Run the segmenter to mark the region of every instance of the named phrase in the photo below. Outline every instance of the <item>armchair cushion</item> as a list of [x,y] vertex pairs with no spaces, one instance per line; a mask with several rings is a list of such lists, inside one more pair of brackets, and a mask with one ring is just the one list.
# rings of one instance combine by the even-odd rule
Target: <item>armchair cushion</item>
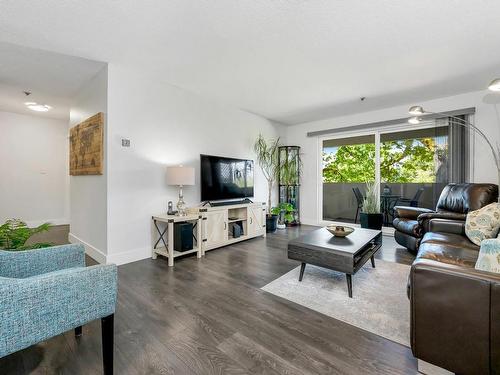
[[395,218],[403,218],[407,219],[416,220],[419,216],[420,215],[426,213],[431,213],[435,212],[429,209],[416,207],[406,206],[395,206],[394,209],[394,214]]
[[443,211],[439,212],[432,212],[424,213],[418,216],[417,220],[418,220],[419,224],[422,228],[423,233],[429,232],[429,223],[431,219],[441,219],[458,220],[465,221],[466,217],[466,214]]
[[0,250],[0,277],[15,278],[25,278],[58,270],[76,267],[85,267],[85,254],[84,247],[79,244],[70,244],[39,249],[20,251],[4,251]]
[[420,227],[417,220],[414,220],[402,218],[395,218],[393,221],[393,225],[395,229],[406,234],[408,234],[414,237],[421,237],[421,234]]
[[117,270],[115,265],[97,265],[99,266],[65,269],[24,279],[0,278],[0,357],[7,355],[91,321],[114,313],[115,309],[117,288]]
[[429,232],[439,232],[450,233],[454,234],[465,235],[465,222],[460,220],[438,219],[431,219],[429,223]]

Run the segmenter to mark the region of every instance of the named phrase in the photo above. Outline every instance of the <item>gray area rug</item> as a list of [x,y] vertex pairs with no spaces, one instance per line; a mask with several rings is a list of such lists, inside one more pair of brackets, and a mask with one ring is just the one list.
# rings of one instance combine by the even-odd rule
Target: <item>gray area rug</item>
[[345,274],[307,264],[302,282],[298,281],[300,266],[294,269],[263,287],[263,290],[334,318],[399,343],[406,346],[410,346],[410,307],[406,292],[407,278],[410,270],[409,266],[391,262],[376,260],[376,269],[372,268],[369,262],[353,276],[353,299],[349,298],[347,294],[347,286]]

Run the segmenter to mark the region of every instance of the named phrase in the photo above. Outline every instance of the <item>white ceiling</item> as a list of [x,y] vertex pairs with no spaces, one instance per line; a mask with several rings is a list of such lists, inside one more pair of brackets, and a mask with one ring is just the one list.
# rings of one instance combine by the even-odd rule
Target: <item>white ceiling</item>
[[[95,75],[105,64],[100,62],[92,61],[86,59],[5,43],[0,41],[0,110],[32,115],[61,119],[68,119],[71,100],[81,86]],[[35,112],[25,107],[24,103],[30,101],[49,105],[54,108],[47,112]],[[32,95],[26,96],[22,91],[30,91]]]
[[[98,0],[46,0],[42,1],[8,0],[0,2],[0,40],[110,63],[124,64],[156,74],[158,79],[287,124],[384,107],[481,89],[493,78],[500,75],[500,0],[381,0],[375,1],[355,0],[151,0],[140,2],[134,0],[108,1]],[[363,103],[358,100],[363,96],[368,97]]]

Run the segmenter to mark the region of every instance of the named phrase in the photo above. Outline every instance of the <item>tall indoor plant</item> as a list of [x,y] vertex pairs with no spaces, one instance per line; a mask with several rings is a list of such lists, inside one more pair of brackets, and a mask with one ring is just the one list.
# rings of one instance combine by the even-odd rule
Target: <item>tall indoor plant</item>
[[360,218],[360,223],[362,228],[381,230],[383,223],[383,215],[380,211],[380,205],[378,202],[378,193],[376,184],[373,182],[366,182],[366,192],[361,209]]
[[276,230],[276,226],[278,215],[273,215],[271,211],[271,202],[273,186],[278,177],[280,169],[279,154],[280,139],[279,138],[267,141],[260,133],[254,145],[254,150],[256,154],[257,160],[268,183],[268,196],[266,222],[266,230],[269,232],[273,232]]

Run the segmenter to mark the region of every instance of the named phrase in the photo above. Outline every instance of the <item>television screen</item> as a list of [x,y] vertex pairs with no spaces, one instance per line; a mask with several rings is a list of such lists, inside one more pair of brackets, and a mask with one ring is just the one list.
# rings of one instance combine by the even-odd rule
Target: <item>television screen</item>
[[254,193],[254,181],[253,160],[247,160],[206,155],[200,155],[201,165],[201,201],[208,201],[252,197]]

